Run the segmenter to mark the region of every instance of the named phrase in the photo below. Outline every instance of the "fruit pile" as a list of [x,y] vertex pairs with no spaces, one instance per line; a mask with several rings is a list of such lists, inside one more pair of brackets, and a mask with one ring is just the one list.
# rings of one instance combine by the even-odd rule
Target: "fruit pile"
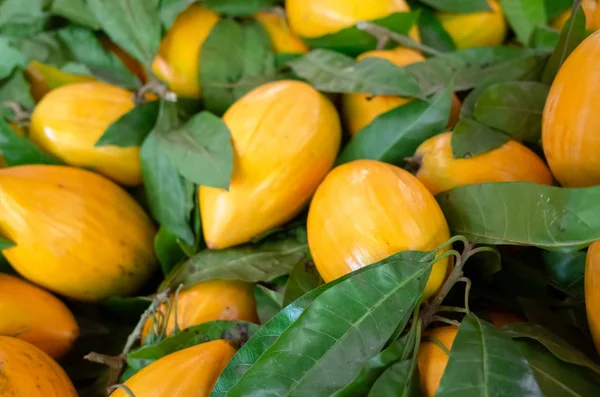
[[600,0],[0,0],[0,397],[189,397],[296,396],[300,397],[537,396],[600,397],[600,181]]

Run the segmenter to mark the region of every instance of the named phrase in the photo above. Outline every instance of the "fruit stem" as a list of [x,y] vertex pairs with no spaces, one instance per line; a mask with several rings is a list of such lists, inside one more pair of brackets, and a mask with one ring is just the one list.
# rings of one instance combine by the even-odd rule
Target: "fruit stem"
[[147,102],[147,94],[152,93],[169,102],[177,102],[177,95],[168,89],[168,87],[162,82],[157,79],[152,79],[145,84],[133,93],[133,98],[134,102],[137,106],[143,104]]
[[360,30],[364,31],[377,38],[378,42],[383,38],[394,41],[399,44],[407,48],[415,49],[432,56],[438,56],[443,54],[443,53],[431,47],[419,43],[406,35],[396,33],[389,30],[372,22],[363,21],[356,24],[356,27]]
[[435,337],[431,336],[427,336],[423,339],[434,343],[441,349],[449,356],[450,356],[450,351],[442,344],[440,340]]
[[3,101],[3,107],[12,110],[14,113],[14,121],[18,124],[28,124],[31,117],[31,113],[26,110],[22,105],[16,102],[12,101]]

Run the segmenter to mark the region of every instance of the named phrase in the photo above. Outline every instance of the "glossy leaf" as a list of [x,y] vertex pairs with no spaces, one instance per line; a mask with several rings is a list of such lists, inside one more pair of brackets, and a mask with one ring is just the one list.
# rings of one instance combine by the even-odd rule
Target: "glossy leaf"
[[216,12],[227,15],[236,16],[249,16],[257,12],[274,7],[278,0],[206,0],[205,3],[206,7],[210,8]]
[[51,6],[50,11],[52,14],[63,17],[73,22],[92,29],[96,30],[100,28],[100,25],[87,6],[84,0],[54,0]]
[[150,101],[135,107],[130,111],[122,116],[108,127],[95,145],[96,147],[114,145],[122,147],[141,146],[147,135],[154,129],[160,109],[160,101]]
[[547,274],[552,281],[563,290],[571,294],[575,297],[584,297],[584,281],[586,253],[579,251],[564,253],[560,252],[542,251],[542,264]]
[[596,216],[600,210],[600,187],[580,188],[561,188],[524,182],[512,182],[508,183],[490,183],[458,187],[450,191],[438,194],[436,198],[442,209],[453,233],[462,235],[479,244],[535,245],[542,248],[565,251],[577,250],[600,238],[600,218]]
[[565,12],[571,8],[573,4],[573,0],[545,0],[546,12],[549,20],[555,19]]
[[7,165],[12,166],[31,164],[52,164],[50,165],[62,164],[59,160],[47,154],[26,138],[17,135],[7,122],[0,118],[0,152]]
[[471,13],[485,11],[491,11],[491,8],[487,0],[420,0],[421,2],[430,6],[436,9],[446,11],[458,13]]
[[154,240],[154,249],[164,275],[167,276],[176,265],[185,258],[185,254],[182,250],[178,241],[178,237],[172,233],[165,227],[161,226]]
[[424,395],[421,389],[419,370],[414,359],[401,361],[393,365],[382,374],[375,383],[369,393],[367,397],[420,397]]
[[541,51],[553,52],[558,45],[560,38],[560,33],[553,29],[545,26],[540,27],[536,27],[532,35],[530,42],[531,47]]
[[426,8],[419,9],[421,14],[418,21],[418,25],[421,41],[424,44],[443,52],[450,52],[456,50],[456,46],[452,38],[446,30],[433,12]]
[[470,158],[489,151],[501,146],[510,140],[509,136],[498,130],[487,126],[480,122],[468,116],[461,116],[454,130],[451,142],[453,155],[454,158]]
[[30,92],[30,85],[21,70],[15,70],[10,77],[0,82],[0,116],[13,121],[15,117],[14,111],[9,108],[4,106],[5,101],[14,102],[28,109],[34,108],[34,101]]
[[436,397],[452,396],[459,395],[466,397],[480,396],[484,397],[503,396],[541,396],[541,392],[527,361],[515,343],[504,331],[478,318],[472,314],[468,314],[463,320],[452,346],[451,352],[447,365],[436,393]]
[[11,45],[8,39],[4,37],[0,36],[0,53],[2,53],[2,57],[0,59],[0,80],[10,76],[14,69],[18,67],[24,68],[27,64],[27,60],[23,54]]
[[380,115],[358,133],[344,149],[338,160],[338,165],[358,159],[371,159],[394,164],[402,164],[405,158],[412,156],[419,145],[429,138],[444,131],[448,123],[452,102],[452,88],[447,88],[429,101],[415,100]]
[[283,295],[282,294],[267,288],[261,285],[257,285],[255,289],[255,296],[258,316],[261,324],[265,324],[281,310],[282,306]]
[[2,237],[0,237],[0,251],[13,247],[16,245],[15,243],[9,240]]
[[288,305],[305,294],[324,284],[324,282],[319,273],[313,261],[308,260],[298,262],[291,272],[286,285],[283,303],[284,307]]
[[527,45],[530,40],[530,38],[536,27],[545,25],[547,20],[545,4],[545,0],[530,0],[526,1],[518,0],[500,0],[500,4],[505,16],[520,42]]

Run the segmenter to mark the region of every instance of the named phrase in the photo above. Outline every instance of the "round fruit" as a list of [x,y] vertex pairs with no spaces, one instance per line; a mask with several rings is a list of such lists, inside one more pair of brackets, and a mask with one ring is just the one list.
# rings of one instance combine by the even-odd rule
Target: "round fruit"
[[13,336],[28,342],[34,345],[52,357],[58,359],[65,355],[71,348],[79,333],[79,328],[73,315],[65,304],[51,294],[36,286],[16,277],[0,273],[0,335]]
[[25,70],[25,74],[31,86],[31,93],[35,101],[38,102],[42,99],[42,97],[52,90],[65,85],[84,82],[95,81],[94,77],[81,75],[72,74],[64,72],[59,69],[52,66],[41,63],[37,61],[30,62]]
[[[447,364],[449,357],[446,352],[441,349],[434,341],[423,341],[420,345],[417,358],[421,382],[421,387],[425,396],[430,397],[434,396],[438,388]],[[450,326],[435,328],[425,333],[425,335],[433,337],[439,340],[446,349],[451,350],[455,338],[458,331],[458,327]]]
[[[187,397],[191,396],[198,397],[208,397],[220,374],[236,351],[227,341],[218,340],[200,344],[168,355],[156,361],[138,372],[124,383],[136,397]],[[127,397],[130,395],[122,390],[116,390],[109,397]]]
[[[582,6],[583,10],[586,17],[586,29],[591,30],[596,30],[600,29],[600,0],[582,0]],[[567,10],[552,22],[551,26],[558,30],[562,30],[564,24],[568,21],[571,16],[571,11]]]
[[247,94],[231,106],[222,118],[231,132],[234,149],[234,168],[229,190],[200,186],[199,194],[202,222],[205,239],[209,248],[223,248],[243,243],[271,228],[284,224],[301,211],[333,164],[339,148],[341,137],[340,121],[335,108],[328,99],[306,83],[295,81],[278,81],[261,86]]
[[30,165],[0,169],[0,233],[17,245],[2,252],[14,268],[26,278],[50,290],[72,298],[87,301],[98,301],[108,297],[132,294],[147,281],[156,266],[153,250],[154,226],[140,206],[119,186],[99,175],[88,171],[64,166]]
[[544,110],[542,128],[542,143],[549,166],[557,180],[565,187],[586,187],[600,184],[600,131],[598,127],[600,123],[600,89],[600,70],[597,63],[600,58],[600,31],[597,31],[581,43],[571,54],[562,66],[552,85]]
[[31,344],[15,338],[0,335],[0,396],[7,397],[78,397],[75,388],[62,368],[51,358],[45,353]]
[[507,34],[507,27],[501,7],[496,0],[487,0],[491,8],[492,6],[492,11],[488,11],[465,14],[461,13],[439,12],[437,15],[441,23],[453,40],[458,50],[459,49],[488,46],[496,46],[502,44]]
[[254,15],[254,16],[261,24],[271,38],[273,48],[276,53],[286,53],[291,54],[305,53],[309,51],[308,46],[293,32],[289,28],[288,23],[284,15],[276,12],[261,12]]
[[412,160],[418,168],[415,175],[434,195],[440,192],[446,191],[458,186],[491,182],[505,182],[524,181],[541,184],[552,185],[553,181],[552,175],[543,161],[532,151],[518,142],[511,140],[500,147],[468,159],[453,159],[451,143],[452,133],[447,132],[430,138],[419,146]]
[[590,245],[587,253],[584,279],[585,283],[585,298],[587,317],[591,333],[597,350],[600,352],[600,242],[598,241]]
[[142,183],[139,147],[95,146],[98,140],[112,123],[134,108],[132,93],[118,87],[97,81],[89,82],[65,85],[46,94],[36,107],[31,118],[30,139],[46,151],[70,165],[92,169],[124,185],[133,186]]
[[[358,160],[340,166],[331,171],[319,187],[311,203],[308,218],[308,237],[309,247],[319,273],[327,283],[360,268],[379,261],[398,252],[406,250],[433,250],[448,240],[450,236],[447,224],[435,199],[419,181],[409,173],[395,166],[372,160]],[[435,263],[424,293],[425,299],[434,294],[444,282],[450,261],[446,258]]]
[[[217,320],[240,320],[259,323],[254,292],[254,285],[240,281],[220,280],[211,280],[198,283],[178,293],[177,308],[177,326],[181,329],[207,322]],[[169,317],[165,334],[171,337],[175,325],[174,320],[176,316],[172,307]],[[149,319],[144,327],[142,335],[144,339],[149,334],[153,321]],[[167,305],[163,305],[160,310],[165,316],[168,310]],[[159,329],[157,333],[162,333],[163,329]]]

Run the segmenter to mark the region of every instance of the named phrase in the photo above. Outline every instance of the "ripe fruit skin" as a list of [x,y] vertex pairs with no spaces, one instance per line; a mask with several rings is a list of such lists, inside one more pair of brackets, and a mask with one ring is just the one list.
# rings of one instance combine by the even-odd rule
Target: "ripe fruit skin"
[[[600,29],[600,0],[582,0],[582,6],[583,10],[586,17],[586,29],[591,30],[596,30]],[[562,30],[565,24],[571,16],[571,11],[567,10],[551,23],[552,27],[558,30]]]
[[500,147],[469,159],[453,159],[452,154],[451,142],[452,132],[447,132],[433,137],[422,143],[417,150],[414,157],[421,165],[415,175],[434,195],[458,186],[491,182],[507,182],[524,181],[541,184],[552,185],[553,181],[552,175],[543,161],[532,151],[518,142],[511,140]]
[[494,10],[467,14],[444,12],[437,13],[438,18],[446,31],[450,34],[458,50],[459,49],[487,46],[496,46],[502,44],[506,36],[507,30],[507,26],[500,6],[496,0],[488,0],[489,4]]
[[[215,320],[239,320],[259,323],[254,292],[254,285],[239,281],[217,279],[201,282],[181,291],[178,296],[177,305],[177,326],[181,329]],[[171,336],[173,332],[175,315],[173,307],[170,313],[166,331],[166,336]],[[145,324],[142,335],[144,339],[149,334],[152,324],[151,318]],[[161,311],[165,316],[168,311],[167,305],[162,305]]]
[[25,74],[31,86],[31,93],[35,101],[38,102],[50,91],[54,89],[65,85],[83,82],[95,81],[95,79],[90,76],[77,75],[64,72],[52,66],[41,63],[37,61],[30,62],[25,71]]
[[55,359],[61,358],[70,350],[79,333],[79,328],[73,315],[65,304],[51,294],[42,289],[19,278],[5,274],[0,274],[0,335],[11,335],[34,345]]
[[588,249],[586,260],[585,274],[584,278],[585,284],[585,298],[587,317],[591,333],[597,350],[600,352],[600,242],[596,240]]
[[[167,355],[144,368],[124,383],[137,397],[208,397],[222,371],[235,353],[235,349],[223,339],[204,343]],[[109,397],[127,397],[129,396],[124,390],[116,390]]]
[[282,15],[276,12],[261,12],[254,15],[255,19],[259,21],[268,34],[271,39],[273,48],[276,53],[305,53],[309,51],[308,46],[293,32],[292,32],[284,15]]
[[558,181],[565,187],[586,187],[600,184],[600,132],[598,128],[600,122],[600,89],[600,71],[597,66],[600,58],[600,31],[597,31],[581,43],[571,54],[561,68],[552,85],[544,110],[542,128],[542,140],[544,152],[551,170]]
[[66,85],[58,88],[46,94],[36,107],[32,115],[31,122],[30,139],[46,151],[62,160],[69,165],[92,169],[123,185],[134,186],[142,183],[139,147],[127,147],[107,146],[95,147],[94,145],[112,123],[134,108],[132,94],[124,89],[98,81]]
[[156,266],[153,250],[154,226],[140,206],[120,187],[102,176],[85,170],[64,166],[28,165],[0,169],[0,233],[17,245],[2,252],[18,273],[31,281],[59,294],[83,301],[98,301],[114,295],[119,296],[132,294],[147,281]]
[[295,81],[278,81],[258,87],[233,104],[222,118],[231,132],[234,149],[234,168],[229,191],[201,186],[199,190],[200,206],[204,236],[209,248],[224,248],[243,243],[271,228],[287,222],[303,208],[333,164],[339,148],[341,137],[340,121],[335,108],[328,99],[306,83]]
[[[406,250],[433,250],[448,240],[450,236],[446,221],[435,199],[420,182],[405,170],[385,163],[371,160],[358,160],[337,167],[331,171],[319,187],[311,203],[308,218],[308,240],[310,250],[319,273],[327,283],[360,268],[379,261],[398,252]],[[444,281],[449,265],[448,258],[435,263],[424,293],[425,299],[435,293]]]
[[[447,365],[449,357],[438,345],[431,341],[423,341],[420,346],[417,357],[421,381],[421,387],[425,397],[434,397]],[[451,350],[455,338],[458,331],[458,327],[452,326],[446,326],[429,330],[426,335],[437,338],[448,350]]]
[[218,14],[203,6],[198,3],[193,3],[177,17],[174,23],[161,43],[159,52],[153,62],[152,69],[156,76],[167,83],[170,89],[178,95],[183,97],[198,98],[202,96],[199,80],[200,69],[199,62],[202,46],[212,29],[216,25],[220,18]]
[[78,397],[75,389],[65,372],[56,362],[45,353],[36,347],[19,339],[6,336],[0,336],[0,396],[5,397]]

